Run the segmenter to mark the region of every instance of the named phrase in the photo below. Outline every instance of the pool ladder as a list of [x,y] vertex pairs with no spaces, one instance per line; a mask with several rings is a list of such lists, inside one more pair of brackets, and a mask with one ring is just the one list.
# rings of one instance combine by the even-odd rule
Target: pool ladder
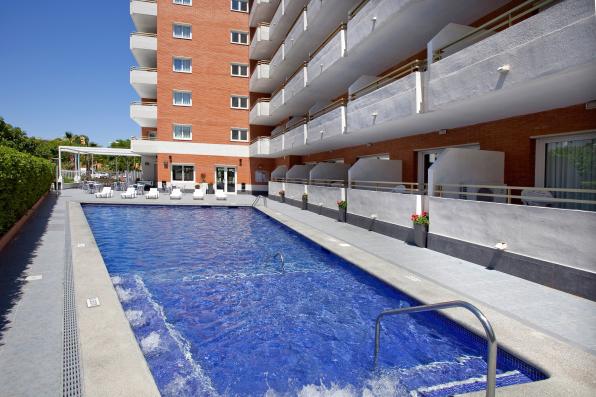
[[266,197],[262,195],[258,195],[254,201],[253,200],[252,207],[256,207],[256,206],[261,198],[263,200],[263,204],[266,208],[267,206],[267,197]]
[[272,256],[272,259],[279,257],[281,266],[281,272],[284,273],[285,273],[285,259],[283,254],[281,251],[276,253]]
[[377,368],[378,355],[380,344],[380,331],[381,319],[386,316],[430,311],[453,308],[464,308],[473,313],[483,326],[487,340],[487,350],[488,354],[486,397],[494,397],[496,390],[496,372],[497,342],[496,337],[493,329],[490,323],[483,313],[475,306],[468,302],[462,301],[450,301],[447,302],[395,309],[383,311],[376,318],[375,340],[374,363],[374,368]]

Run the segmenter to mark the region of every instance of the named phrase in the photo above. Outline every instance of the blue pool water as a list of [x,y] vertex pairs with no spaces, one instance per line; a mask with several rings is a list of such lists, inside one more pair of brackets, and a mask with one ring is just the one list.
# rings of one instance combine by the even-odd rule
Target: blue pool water
[[[352,396],[446,396],[467,391],[483,389],[486,369],[484,340],[438,314],[428,313],[392,317],[384,320],[379,367],[373,371],[374,319],[381,310],[419,304],[416,300],[387,285],[252,208],[219,208],[107,205],[85,205],[84,210],[125,312],[162,395],[167,396],[312,396],[323,395]],[[545,379],[543,374],[500,349],[498,357],[498,386]],[[286,263],[285,272],[280,272],[279,261],[271,258],[278,250],[284,253]]]

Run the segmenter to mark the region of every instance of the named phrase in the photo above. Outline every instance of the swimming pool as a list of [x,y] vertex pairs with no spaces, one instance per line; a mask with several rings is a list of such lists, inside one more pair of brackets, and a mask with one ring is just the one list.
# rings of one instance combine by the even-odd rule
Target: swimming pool
[[[336,392],[340,395],[403,396],[445,396],[484,388],[486,341],[435,312],[385,318],[382,332],[383,344],[377,369],[373,371],[374,319],[384,309],[419,304],[416,300],[391,287],[252,208],[211,208],[171,206],[85,205],[84,210],[125,312],[162,395],[167,396],[221,395],[280,396],[293,395],[310,396]],[[544,374],[500,349],[498,356],[498,386],[544,380]],[[284,252],[286,272],[281,272],[279,260],[272,258],[276,252]]]

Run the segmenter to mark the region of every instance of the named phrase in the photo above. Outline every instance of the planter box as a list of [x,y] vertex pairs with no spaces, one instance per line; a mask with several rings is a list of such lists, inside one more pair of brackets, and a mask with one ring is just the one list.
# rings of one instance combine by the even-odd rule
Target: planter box
[[338,221],[341,222],[346,222],[347,212],[347,208],[338,208]]
[[414,224],[414,241],[417,246],[422,248],[426,248],[427,243],[428,225],[420,224]]

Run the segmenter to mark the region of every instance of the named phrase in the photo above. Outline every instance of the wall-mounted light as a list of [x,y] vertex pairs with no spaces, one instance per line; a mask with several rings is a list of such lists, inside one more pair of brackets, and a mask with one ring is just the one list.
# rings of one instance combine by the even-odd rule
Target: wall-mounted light
[[498,242],[495,246],[496,249],[499,250],[503,251],[507,249],[507,243],[505,242]]
[[243,161],[241,157],[239,160],[239,166],[242,166],[242,161]]
[[509,72],[511,67],[510,66],[509,64],[505,64],[497,68],[497,71],[500,73],[507,73]]

